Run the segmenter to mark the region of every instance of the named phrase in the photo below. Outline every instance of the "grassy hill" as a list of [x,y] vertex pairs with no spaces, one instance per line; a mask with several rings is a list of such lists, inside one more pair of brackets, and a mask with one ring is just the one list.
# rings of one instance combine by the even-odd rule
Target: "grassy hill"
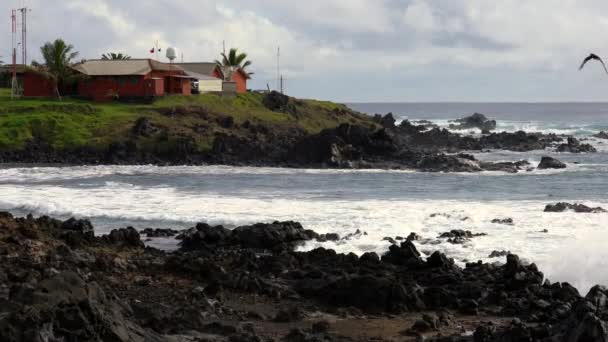
[[[0,89],[0,151],[13,151],[23,149],[31,140],[42,141],[57,151],[84,147],[101,150],[116,142],[135,141],[140,149],[170,145],[174,141],[187,138],[195,141],[198,151],[202,153],[210,149],[217,134],[245,135],[251,133],[245,128],[252,124],[262,125],[273,131],[286,132],[295,128],[311,134],[346,123],[373,125],[369,117],[354,112],[343,105],[323,101],[290,99],[289,110],[270,110],[264,104],[264,94],[250,93],[229,97],[207,94],[195,96],[169,96],[158,100],[151,104],[131,104],[116,102],[100,104],[82,100],[67,98],[62,101],[54,99],[11,99],[9,90]],[[133,127],[140,118],[146,118],[155,129],[156,134],[133,137]]]

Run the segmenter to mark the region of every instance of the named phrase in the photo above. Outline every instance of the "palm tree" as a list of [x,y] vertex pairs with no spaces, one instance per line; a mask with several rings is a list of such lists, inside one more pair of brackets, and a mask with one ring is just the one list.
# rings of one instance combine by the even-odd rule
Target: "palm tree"
[[240,69],[249,76],[254,74],[246,71],[247,66],[253,65],[251,61],[247,60],[247,53],[238,53],[238,49],[234,48],[231,48],[227,56],[226,53],[221,53],[222,61],[218,60],[215,61],[216,65],[224,71],[225,79],[229,81],[232,79],[232,73]]
[[106,54],[102,54],[102,60],[128,60],[132,58],[128,55],[121,53],[114,53],[113,52]]
[[73,45],[67,44],[61,39],[57,39],[53,42],[46,42],[41,48],[41,52],[44,60],[44,64],[41,64],[34,61],[32,63],[33,68],[50,81],[53,85],[58,97],[61,101],[60,86],[67,84],[74,81],[78,77],[71,67],[74,59],[78,56],[79,53],[75,51]]

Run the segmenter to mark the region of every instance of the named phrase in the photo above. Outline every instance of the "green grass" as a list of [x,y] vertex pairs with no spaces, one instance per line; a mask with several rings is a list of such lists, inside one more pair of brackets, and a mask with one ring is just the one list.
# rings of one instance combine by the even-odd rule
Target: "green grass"
[[[316,133],[324,129],[335,127],[344,122],[372,125],[369,118],[350,111],[343,105],[323,101],[307,100],[295,100],[297,115],[271,111],[262,104],[263,95],[255,93],[243,94],[231,97],[212,94],[206,94],[195,96],[167,96],[156,101],[152,104],[97,103],[65,97],[62,101],[55,99],[11,99],[9,90],[0,88],[0,150],[18,150],[35,138],[46,142],[57,149],[67,149],[85,146],[96,148],[105,148],[111,143],[131,139],[131,129],[135,121],[141,117],[147,117],[164,132],[153,138],[138,138],[138,143],[141,148],[158,148],[162,145],[186,137],[194,139],[200,151],[207,151],[212,148],[214,136],[217,132],[236,134],[250,134],[247,130],[240,128],[224,129],[217,124],[216,118],[220,117],[231,116],[238,125],[247,121],[266,125],[277,130],[298,127],[310,133]],[[170,116],[162,114],[176,108],[198,108],[207,115],[191,114]]]

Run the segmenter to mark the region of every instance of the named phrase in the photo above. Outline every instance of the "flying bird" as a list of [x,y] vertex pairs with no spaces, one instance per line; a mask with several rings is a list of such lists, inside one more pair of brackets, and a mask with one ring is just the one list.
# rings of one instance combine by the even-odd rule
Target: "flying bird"
[[592,60],[596,60],[600,62],[607,74],[608,74],[608,70],[604,62],[600,57],[595,54],[591,53],[588,57],[586,57],[582,63],[579,68],[579,70],[582,70],[586,64],[588,62]]

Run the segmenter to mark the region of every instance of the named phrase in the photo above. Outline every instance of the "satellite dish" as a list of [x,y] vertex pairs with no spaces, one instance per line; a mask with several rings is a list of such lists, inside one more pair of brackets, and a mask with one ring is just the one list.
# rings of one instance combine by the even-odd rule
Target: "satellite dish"
[[168,47],[166,51],[166,57],[172,62],[177,58],[178,54],[177,49],[173,47]]

